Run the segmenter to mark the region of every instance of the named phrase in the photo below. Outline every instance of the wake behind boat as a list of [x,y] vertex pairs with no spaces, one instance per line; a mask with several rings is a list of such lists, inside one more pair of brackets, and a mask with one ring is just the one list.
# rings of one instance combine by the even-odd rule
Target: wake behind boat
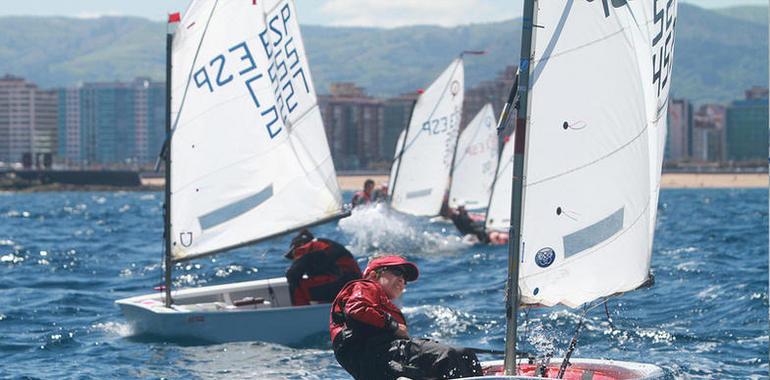
[[167,36],[167,83],[170,100],[165,151],[166,173],[165,223],[165,292],[117,300],[134,333],[170,339],[197,339],[212,342],[256,340],[287,344],[298,343],[308,336],[327,331],[330,305],[293,306],[286,278],[279,278],[172,291],[172,269],[176,263],[206,256],[249,245],[303,228],[337,219],[345,214],[302,40],[293,1],[230,2],[211,0],[191,2],[176,32]]

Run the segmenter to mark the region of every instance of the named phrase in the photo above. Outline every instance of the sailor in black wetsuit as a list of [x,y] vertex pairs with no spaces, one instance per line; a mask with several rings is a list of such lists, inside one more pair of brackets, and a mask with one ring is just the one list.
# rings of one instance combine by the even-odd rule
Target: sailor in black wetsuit
[[471,218],[464,206],[461,203],[455,211],[450,211],[450,217],[453,223],[460,233],[464,235],[473,235],[477,237],[480,242],[485,244],[489,243],[489,237],[485,229],[484,222],[482,221],[476,221]]

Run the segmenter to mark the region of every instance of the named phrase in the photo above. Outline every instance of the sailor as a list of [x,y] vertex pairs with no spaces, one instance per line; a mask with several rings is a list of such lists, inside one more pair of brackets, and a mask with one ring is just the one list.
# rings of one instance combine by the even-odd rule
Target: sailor
[[333,301],[339,291],[347,282],[361,278],[361,271],[356,261],[352,255],[345,247],[338,243],[327,239],[315,238],[309,230],[303,229],[292,239],[289,252],[284,256],[293,261],[286,273],[293,305],[305,305],[319,303],[329,303]]
[[362,205],[368,204],[372,202],[372,193],[374,188],[375,182],[371,179],[367,179],[364,184],[363,191],[356,192],[351,200],[351,204],[353,208]]
[[388,198],[388,184],[386,183],[381,183],[379,188],[373,191],[372,200],[374,202],[387,202]]
[[490,242],[490,238],[485,228],[483,220],[474,220],[468,213],[463,203],[460,202],[456,210],[450,210],[450,218],[455,226],[462,235],[472,235],[476,237],[479,242],[486,244]]
[[416,265],[399,256],[381,256],[371,260],[365,270],[363,279],[350,282],[340,292],[332,304],[330,331],[335,357],[342,367],[357,380],[395,379],[402,377],[417,379],[443,379],[460,377],[477,376],[482,374],[479,361],[473,352],[467,349],[453,347],[430,340],[410,337],[405,318],[393,301],[401,297],[407,282],[416,281],[419,273]]

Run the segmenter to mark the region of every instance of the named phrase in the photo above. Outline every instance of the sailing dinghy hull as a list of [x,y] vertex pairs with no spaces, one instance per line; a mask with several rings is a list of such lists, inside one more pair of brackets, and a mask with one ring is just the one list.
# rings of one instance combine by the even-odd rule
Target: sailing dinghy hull
[[174,303],[171,308],[165,308],[162,293],[151,294],[123,299],[116,301],[131,326],[133,335],[154,337],[165,340],[216,343],[243,341],[260,341],[286,345],[296,345],[308,338],[328,331],[330,304],[323,304],[292,307],[286,278],[273,279],[244,282],[182,290],[171,292]]
[[[648,380],[664,378],[665,374],[661,368],[648,364],[609,360],[581,359],[570,359],[571,365],[566,369],[563,379],[570,380],[635,380],[640,379]],[[537,364],[518,363],[519,376],[503,376],[503,360],[482,363],[482,367],[486,375],[481,377],[474,377],[470,379],[539,379],[556,378],[561,364],[561,360],[552,360],[547,368],[547,377],[541,377],[535,376]]]

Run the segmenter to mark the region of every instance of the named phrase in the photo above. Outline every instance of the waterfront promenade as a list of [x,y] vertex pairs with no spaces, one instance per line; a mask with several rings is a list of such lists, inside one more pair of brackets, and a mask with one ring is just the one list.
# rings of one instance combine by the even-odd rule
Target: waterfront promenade
[[[663,173],[661,188],[668,189],[717,188],[768,188],[768,173],[687,173]],[[100,184],[92,183],[71,184],[30,182],[25,184],[15,180],[0,181],[0,191],[90,191],[131,190],[162,190],[164,183],[164,177],[156,175],[147,176],[142,175],[140,179],[141,185],[137,186],[122,186],[110,180]],[[361,189],[365,180],[371,178],[378,185],[387,183],[388,174],[376,173],[361,174],[345,173],[337,176],[340,187],[343,191],[356,191]]]
[[[680,188],[768,188],[768,173],[664,173],[662,177],[661,188],[667,189]],[[378,184],[383,183],[387,183],[388,175],[339,175],[338,179],[341,189],[349,191],[361,189],[364,181],[368,178],[372,179]]]

